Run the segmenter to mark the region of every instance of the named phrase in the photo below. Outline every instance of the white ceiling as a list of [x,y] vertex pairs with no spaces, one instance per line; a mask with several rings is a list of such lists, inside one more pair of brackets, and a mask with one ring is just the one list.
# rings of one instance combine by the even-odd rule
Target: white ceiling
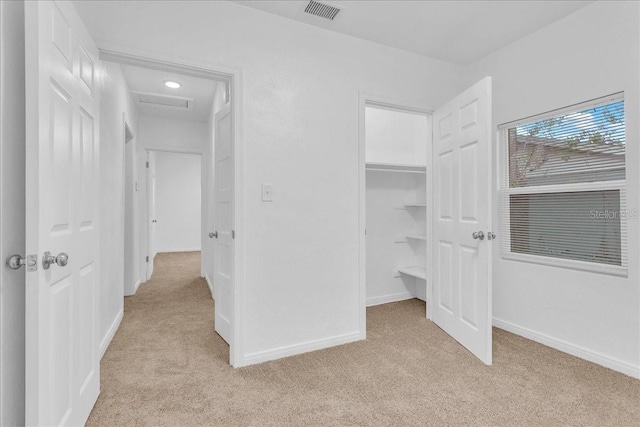
[[341,33],[450,62],[462,65],[467,65],[584,7],[593,1],[406,1],[328,0],[329,4],[344,8],[333,22],[301,12],[309,1],[239,1],[235,2],[249,7]]
[[[121,65],[125,79],[131,93],[135,92],[192,99],[193,108],[189,110],[171,107],[138,103],[135,95],[136,104],[141,114],[150,116],[196,121],[207,121],[210,113],[217,82],[212,80],[193,77],[167,72],[148,69],[129,65]],[[179,81],[183,85],[178,89],[170,89],[163,84],[167,80]]]

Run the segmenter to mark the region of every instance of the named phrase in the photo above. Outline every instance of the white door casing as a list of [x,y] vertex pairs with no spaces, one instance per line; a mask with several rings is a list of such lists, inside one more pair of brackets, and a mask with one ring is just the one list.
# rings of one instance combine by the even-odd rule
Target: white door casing
[[217,236],[214,240],[213,254],[214,258],[214,273],[215,331],[231,346],[231,328],[233,320],[233,307],[234,235],[234,146],[232,136],[232,119],[230,103],[226,103],[215,115],[214,168],[215,172],[214,187],[214,227]]
[[[436,111],[433,117],[433,222],[432,304],[432,320],[486,364],[492,364],[492,319],[491,242],[487,238],[491,228],[491,173],[492,169],[491,146],[491,77],[486,77]],[[482,231],[485,239],[474,238],[472,233]]]
[[[87,419],[99,393],[99,341],[97,333],[98,307],[96,301],[99,276],[98,172],[99,150],[99,97],[96,79],[97,49],[70,2],[37,1],[25,3],[26,64],[26,252],[38,255],[38,271],[26,272],[26,425],[83,425]],[[43,269],[42,260],[44,251],[49,251],[55,256],[64,251],[69,257],[67,266],[53,265],[48,269]]]

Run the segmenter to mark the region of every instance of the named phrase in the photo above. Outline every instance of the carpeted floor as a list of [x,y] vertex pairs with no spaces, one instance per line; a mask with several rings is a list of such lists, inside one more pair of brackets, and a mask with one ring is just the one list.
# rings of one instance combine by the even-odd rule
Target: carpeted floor
[[153,279],[141,286],[136,295],[125,299],[125,315],[122,324],[101,363],[101,394],[88,422],[90,426],[170,425],[175,426],[281,426],[370,425],[393,426],[416,425],[538,425],[542,426],[581,425],[603,426],[640,425],[640,381],[494,328],[494,366],[486,367],[424,317],[424,302],[413,300],[374,307],[367,310],[368,340],[240,369],[229,368],[228,346],[213,330],[214,306],[205,281],[199,277],[199,253],[158,254]]

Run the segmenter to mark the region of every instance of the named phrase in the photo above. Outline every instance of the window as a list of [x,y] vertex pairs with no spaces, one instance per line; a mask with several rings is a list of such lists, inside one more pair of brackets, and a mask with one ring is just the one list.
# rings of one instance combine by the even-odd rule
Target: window
[[501,249],[503,257],[541,263],[625,275],[627,265],[626,240],[626,221],[631,214],[626,209],[625,158],[625,118],[623,96],[619,94],[569,108],[500,126],[503,158],[503,176],[501,186],[501,209],[502,229]]

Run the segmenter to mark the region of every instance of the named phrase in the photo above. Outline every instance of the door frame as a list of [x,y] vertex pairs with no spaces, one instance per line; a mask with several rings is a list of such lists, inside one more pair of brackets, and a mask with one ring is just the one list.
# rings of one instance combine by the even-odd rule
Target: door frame
[[[432,129],[431,117],[435,109],[414,100],[391,99],[359,91],[359,107],[358,123],[359,128],[358,137],[358,267],[359,289],[359,327],[360,339],[366,339],[366,197],[366,150],[365,117],[366,107],[371,107],[401,112],[423,115],[430,121],[430,128]],[[432,225],[429,201],[432,196],[432,147],[428,147],[426,163],[426,199],[427,203],[426,216],[426,233],[427,245],[432,239]],[[427,287],[426,292],[426,312],[427,318],[431,319],[431,296],[432,282],[430,277],[427,273],[426,283]],[[426,270],[431,271],[432,257],[431,251],[426,250]]]
[[245,366],[244,335],[244,323],[245,315],[244,310],[245,278],[245,249],[244,232],[245,228],[244,175],[244,116],[243,75],[242,70],[190,61],[186,61],[182,58],[162,56],[120,46],[102,44],[98,47],[100,60],[186,75],[218,81],[223,81],[229,84],[230,91],[232,122],[232,135],[235,155],[234,160],[234,213],[233,217],[235,234],[234,247],[234,273],[232,283],[233,290],[231,340],[229,352],[230,365],[236,367]]

